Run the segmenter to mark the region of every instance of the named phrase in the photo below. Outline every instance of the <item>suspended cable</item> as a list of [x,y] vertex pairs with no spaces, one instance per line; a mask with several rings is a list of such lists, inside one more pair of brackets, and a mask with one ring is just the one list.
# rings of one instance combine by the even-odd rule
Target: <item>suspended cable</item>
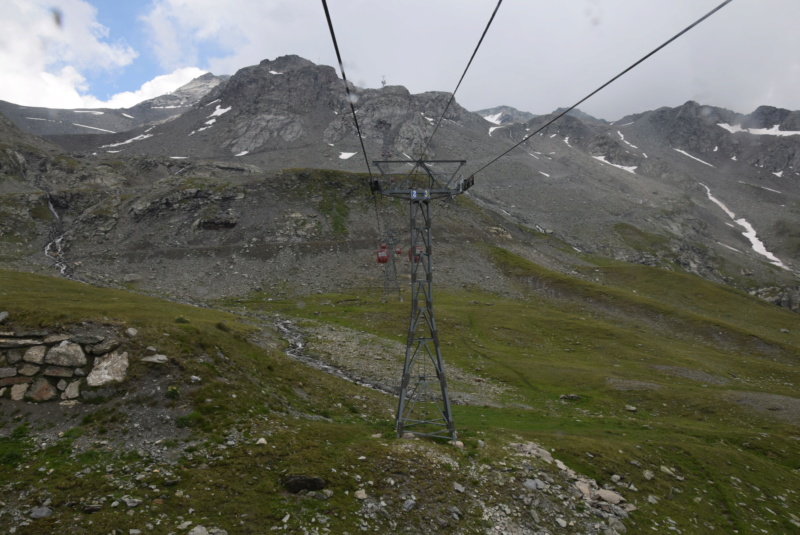
[[339,48],[326,0],[322,0],[322,3],[329,28],[344,84],[348,102],[349,102],[356,129],[358,134],[359,140],[369,175],[369,180],[370,188],[373,194],[373,206],[375,213],[378,230],[379,240],[383,240],[381,220],[377,201],[373,185],[374,181],[368,157],[364,143],[354,104],[354,99],[350,91],[345,72]]
[[529,139],[549,126],[606,87],[649,58],[711,16],[734,0],[726,0],[719,5],[652,51],[602,85],[580,100],[559,114],[535,131],[524,137],[517,143],[482,167],[469,176],[473,176],[493,164]]
[[449,100],[437,122],[436,123],[433,131],[429,137],[420,155],[420,159],[422,159],[428,148],[432,139],[444,118],[447,111],[454,100],[456,92],[457,92],[473,61],[483,41],[503,0],[499,0],[490,18],[464,71],[455,89],[452,93]]
[[370,183],[373,182],[371,169],[357,117],[355,108],[353,103],[354,99],[350,92],[344,69],[342,60],[328,8],[326,0],[322,0],[323,5],[327,21],[331,35],[337,58],[342,75],[348,101],[350,105],[352,113],[365,161],[370,177]]

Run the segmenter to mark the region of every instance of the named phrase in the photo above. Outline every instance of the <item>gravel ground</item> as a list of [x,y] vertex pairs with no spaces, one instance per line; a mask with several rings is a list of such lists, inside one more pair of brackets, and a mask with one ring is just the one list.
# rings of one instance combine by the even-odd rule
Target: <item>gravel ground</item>
[[800,426],[800,399],[781,395],[753,392],[731,392],[727,397],[732,402],[747,406],[762,414],[767,413],[796,426]]
[[[300,328],[305,335],[307,353],[325,364],[338,368],[353,376],[359,377],[361,381],[382,385],[392,392],[398,390],[401,377],[405,352],[405,343],[388,339],[346,328],[305,320]],[[447,355],[443,354],[451,401],[456,404],[501,406],[508,389],[501,385],[447,363]]]

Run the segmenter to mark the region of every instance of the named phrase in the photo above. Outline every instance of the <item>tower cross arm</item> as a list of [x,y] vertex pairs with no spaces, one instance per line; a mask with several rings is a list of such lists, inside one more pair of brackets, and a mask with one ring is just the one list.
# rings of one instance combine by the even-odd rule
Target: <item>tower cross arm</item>
[[377,160],[372,163],[380,170],[381,176],[372,180],[370,185],[372,192],[389,196],[411,200],[423,200],[440,198],[453,197],[465,191],[474,184],[474,177],[462,178],[455,178],[460,169],[466,164],[466,160]]

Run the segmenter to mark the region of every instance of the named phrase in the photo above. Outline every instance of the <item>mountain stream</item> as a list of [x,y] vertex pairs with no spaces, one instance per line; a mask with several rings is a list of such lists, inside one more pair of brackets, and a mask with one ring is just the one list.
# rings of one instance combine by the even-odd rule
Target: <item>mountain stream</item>
[[52,259],[56,268],[63,276],[67,276],[67,271],[68,267],[63,257],[63,243],[64,235],[63,222],[53,205],[50,194],[46,192],[48,207],[54,218],[54,222],[49,231],[50,236],[50,240],[44,248],[44,255]]
[[305,339],[303,334],[298,327],[288,320],[276,320],[275,325],[285,340],[289,343],[289,347],[285,350],[285,354],[294,360],[301,362],[314,368],[351,382],[355,384],[392,395],[397,395],[396,390],[380,384],[365,381],[364,379],[334,366],[327,364],[305,351]]

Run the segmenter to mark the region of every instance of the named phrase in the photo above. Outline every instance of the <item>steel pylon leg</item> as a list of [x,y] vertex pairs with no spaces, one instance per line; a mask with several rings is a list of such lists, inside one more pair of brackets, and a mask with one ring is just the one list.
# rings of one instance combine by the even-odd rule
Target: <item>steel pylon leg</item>
[[[428,198],[417,199],[411,198],[410,203],[410,220],[411,246],[409,256],[411,267],[411,311],[396,421],[396,430],[399,437],[408,432],[419,435],[449,438],[453,441],[457,440],[451,409],[437,328],[434,314],[432,290],[432,257],[430,203]],[[417,256],[418,247],[422,248]]]

